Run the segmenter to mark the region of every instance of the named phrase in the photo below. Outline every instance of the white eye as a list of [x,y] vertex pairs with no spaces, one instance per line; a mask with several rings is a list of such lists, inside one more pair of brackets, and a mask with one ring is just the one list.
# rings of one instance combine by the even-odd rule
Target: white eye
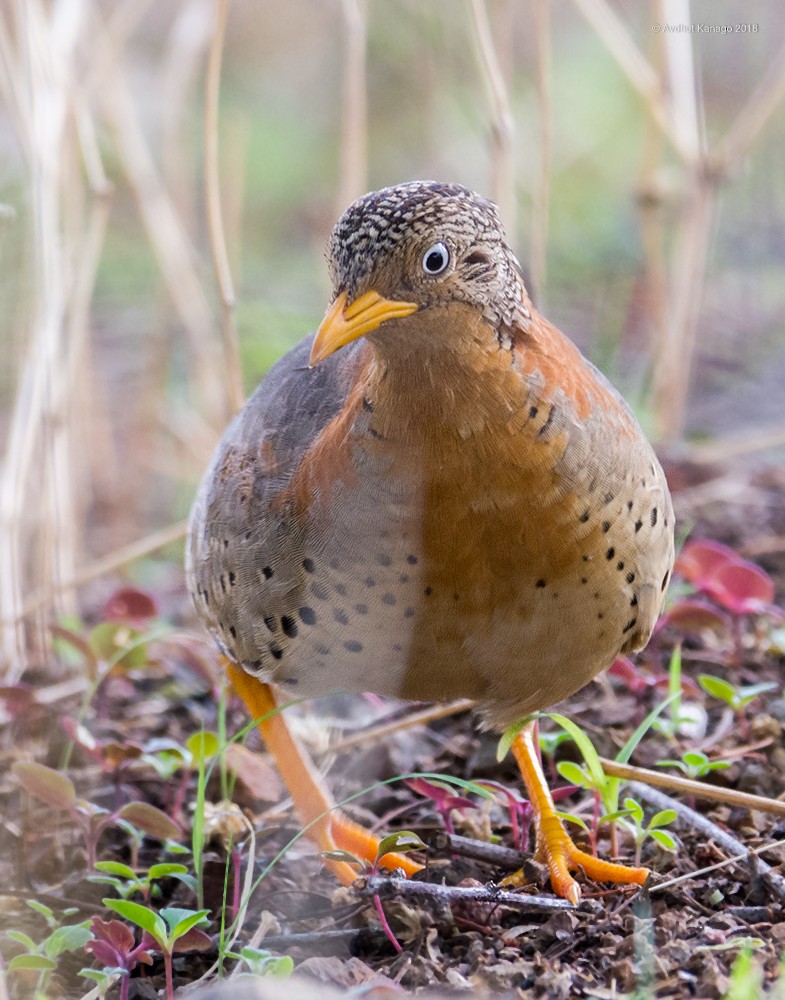
[[430,247],[424,254],[422,262],[423,270],[430,275],[437,275],[443,272],[447,267],[449,263],[449,252],[446,246],[443,242],[439,242]]

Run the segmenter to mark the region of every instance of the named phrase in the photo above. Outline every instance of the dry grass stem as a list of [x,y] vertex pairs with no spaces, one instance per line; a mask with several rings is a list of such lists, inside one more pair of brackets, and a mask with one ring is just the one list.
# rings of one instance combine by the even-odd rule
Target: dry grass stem
[[205,88],[205,193],[211,253],[222,309],[222,333],[227,395],[232,413],[237,412],[243,405],[244,395],[239,346],[235,318],[235,294],[227,252],[220,192],[218,141],[218,122],[221,67],[229,0],[215,0],[215,15]]
[[691,138],[682,134],[669,106],[664,97],[661,82],[654,70],[635,44],[621,21],[605,0],[574,0],[576,6],[593,28],[634,88],[641,96],[648,111],[685,163],[693,162],[697,155],[697,149],[693,147]]
[[223,364],[212,334],[213,320],[209,303],[201,282],[199,263],[190,239],[162,182],[147,144],[129,88],[123,76],[122,69],[118,67],[107,87],[105,114],[112,128],[125,172],[136,196],[139,210],[169,294],[189,337],[194,381],[200,396],[200,409],[210,423],[218,427],[225,422],[227,412],[222,376]]
[[410,713],[390,722],[368,728],[358,733],[340,740],[324,749],[323,754],[331,754],[342,753],[360,746],[377,744],[398,732],[435,721],[471,709],[475,703],[468,699],[458,699],[444,704],[435,704],[423,710]]
[[343,64],[340,184],[337,210],[339,215],[347,205],[365,192],[367,184],[367,14],[365,0],[342,0],[341,7],[345,48]]
[[723,139],[716,144],[710,160],[713,169],[724,173],[736,168],[742,159],[749,154],[767,124],[785,97],[785,44],[783,44],[774,58],[764,77],[737,114],[732,125]]
[[516,233],[517,215],[514,150],[515,138],[515,124],[510,104],[508,90],[493,39],[486,6],[484,0],[468,0],[474,28],[472,33],[491,116],[492,151],[491,156],[492,177],[491,182],[491,195],[499,206],[501,217],[507,230],[512,234]]
[[537,173],[533,189],[532,202],[530,266],[533,286],[541,311],[546,307],[545,291],[546,287],[551,165],[551,37],[550,8],[548,0],[532,0],[537,57],[538,147]]
[[[110,553],[78,571],[71,578],[58,583],[58,589],[66,591],[76,589],[102,576],[112,573],[134,561],[177,541],[185,537],[187,529],[187,521],[182,521],[161,529]],[[16,624],[25,617],[50,604],[55,588],[50,586],[35,592],[24,601],[16,620],[3,618],[1,625],[10,626]]]
[[624,764],[601,758],[602,767],[607,775],[656,787],[668,789],[708,800],[779,816],[785,817],[785,802],[721,787],[673,775]]
[[161,163],[165,185],[183,223],[191,233],[199,229],[198,209],[200,200],[193,159],[190,155],[188,124],[193,105],[198,100],[204,71],[205,54],[209,52],[214,19],[212,0],[190,0],[182,4],[166,39],[166,50],[162,59],[161,76],[160,126],[161,134]]

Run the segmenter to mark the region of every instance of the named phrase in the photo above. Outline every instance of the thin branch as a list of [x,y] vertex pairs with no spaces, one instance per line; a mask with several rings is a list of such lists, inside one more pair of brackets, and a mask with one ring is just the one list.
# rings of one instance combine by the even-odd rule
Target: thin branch
[[226,368],[227,394],[232,412],[236,412],[243,406],[244,396],[239,347],[235,318],[235,294],[227,252],[221,202],[218,157],[218,121],[221,68],[229,0],[215,0],[216,8],[205,88],[205,148],[204,159],[206,203],[211,254],[222,307],[222,336]]
[[693,144],[691,137],[683,135],[680,127],[664,98],[659,78],[647,60],[634,43],[622,22],[605,0],[574,0],[575,4],[593,28],[634,88],[641,96],[652,117],[686,164],[696,162],[699,151]]
[[364,0],[341,0],[345,41],[344,70],[342,84],[342,116],[340,180],[338,213],[343,212],[347,205],[366,191],[367,177],[367,20]]
[[58,583],[56,587],[49,587],[36,592],[26,599],[18,618],[1,622],[4,625],[14,624],[50,602],[54,593],[78,588],[99,577],[115,571],[121,567],[184,537],[187,530],[188,521],[182,521],[161,529],[110,553],[82,569],[69,579]]
[[766,74],[736,117],[724,138],[716,144],[710,159],[714,170],[726,172],[736,166],[749,152],[763,129],[785,96],[785,44],[783,44],[773,60]]
[[459,699],[446,703],[436,703],[420,711],[415,711],[393,721],[369,728],[345,738],[327,747],[322,751],[322,755],[342,753],[360,746],[371,744],[376,745],[395,733],[469,710],[475,703],[468,699]]
[[533,188],[532,203],[530,266],[534,292],[537,298],[539,310],[543,310],[547,268],[547,247],[548,241],[551,164],[551,41],[550,8],[548,0],[532,0],[537,59],[536,68],[538,114],[537,175]]
[[429,844],[434,850],[443,855],[455,854],[512,871],[518,869],[528,860],[529,856],[511,848],[454,834],[439,831],[436,835],[428,838]]
[[467,902],[484,902],[512,907],[522,911],[563,910],[574,910],[573,905],[566,900],[553,897],[520,894],[497,888],[493,885],[476,887],[454,886],[375,876],[370,876],[365,880],[365,884],[358,887],[361,895],[366,896],[377,895],[385,899],[400,897],[423,900],[428,899],[445,904],[451,904]]
[[724,803],[773,815],[785,817],[785,802],[734,790],[722,788],[678,776],[653,771],[600,758],[603,769],[607,775],[660,788],[666,788],[712,801]]
[[493,145],[492,150],[492,196],[499,206],[501,217],[509,233],[514,236],[516,230],[517,208],[515,193],[515,175],[514,152],[515,124],[511,109],[508,91],[494,43],[487,12],[485,0],[468,0],[474,24],[473,36],[490,109]]

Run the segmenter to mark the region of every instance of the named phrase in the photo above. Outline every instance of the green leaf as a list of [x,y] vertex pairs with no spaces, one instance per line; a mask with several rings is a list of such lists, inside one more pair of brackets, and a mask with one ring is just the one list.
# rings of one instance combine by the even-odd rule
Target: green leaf
[[775,690],[778,686],[776,682],[761,682],[761,683],[745,686],[740,689],[737,694],[737,700],[739,707],[744,707],[761,694]]
[[335,849],[322,852],[321,857],[329,861],[341,862],[362,867],[364,862],[352,854],[348,852],[339,849]]
[[208,923],[207,918],[210,911],[206,909],[202,909],[195,911],[183,908],[169,907],[161,910],[160,914],[169,926],[171,940],[175,941],[187,933],[191,928]]
[[513,723],[504,730],[498,742],[496,756],[497,762],[501,762],[506,756],[516,738],[524,727],[532,720],[533,716],[528,716]]
[[642,824],[644,817],[644,812],[641,806],[637,801],[630,797],[626,797],[624,801],[625,809],[628,810],[629,814],[637,824]]
[[151,866],[147,874],[147,880],[159,879],[166,877],[170,877],[181,874],[188,874],[188,867],[179,863],[161,863]]
[[105,661],[108,668],[120,663],[124,669],[135,669],[144,666],[147,660],[147,652],[146,643],[139,632],[125,623],[109,622],[101,622],[91,630],[88,639],[91,648],[99,658]]
[[25,901],[28,907],[44,917],[49,927],[53,929],[59,924],[53,910],[48,906],[34,899],[30,899]]
[[396,852],[403,853],[415,850],[423,850],[427,847],[416,834],[410,831],[398,831],[381,838],[377,849],[376,860],[378,861],[387,854]]
[[129,971],[118,967],[107,967],[100,970],[85,968],[78,971],[77,975],[94,981],[102,992],[106,992],[116,977],[130,975]]
[[599,756],[591,741],[581,728],[571,720],[557,713],[547,713],[547,717],[551,719],[568,732],[578,747],[585,761],[592,779],[593,787],[601,789],[607,779],[602,767]]
[[709,762],[706,768],[707,771],[711,771],[728,768],[732,765],[730,761],[722,760],[718,760]]
[[703,767],[709,763],[708,758],[705,754],[699,751],[688,751],[683,754],[682,759],[684,763],[692,767]]
[[216,734],[210,730],[193,734],[184,744],[195,762],[199,760],[206,760],[215,756],[220,751],[220,743]]
[[557,772],[569,783],[585,789],[591,789],[593,786],[591,778],[587,770],[576,763],[571,761],[562,761],[557,763],[556,768]]
[[50,935],[44,944],[45,954],[52,959],[56,958],[65,952],[79,950],[92,938],[92,933],[85,924],[81,925],[71,925],[58,928]]
[[648,829],[653,831],[654,829],[668,825],[674,822],[679,817],[676,811],[672,809],[665,809],[655,814],[652,818],[649,824]]
[[468,792],[490,801],[494,801],[495,798],[494,793],[480,783],[463,779],[450,775],[439,774],[431,772],[416,772],[406,776],[410,778],[424,778],[432,782],[439,782],[443,785],[451,786]]
[[57,967],[57,963],[51,959],[41,955],[31,955],[19,955],[10,960],[7,967],[7,971],[11,972],[24,970],[47,971],[54,971]]
[[673,692],[651,711],[638,726],[615,757],[616,763],[627,764],[637,746],[661,713],[680,696],[680,688],[678,692]]
[[288,956],[275,956],[268,951],[247,946],[245,946],[238,957],[244,960],[255,975],[261,976],[266,975],[281,978],[291,975],[294,968],[292,959]]
[[127,900],[115,900],[106,898],[101,901],[109,909],[150,933],[159,944],[165,944],[168,940],[166,924],[155,912],[140,904]]
[[709,694],[723,701],[730,706],[733,706],[736,698],[736,689],[728,682],[721,678],[707,674],[699,674],[698,681],[701,687]]
[[557,811],[556,815],[564,822],[572,823],[587,831],[589,828],[582,818],[573,814],[561,811]]
[[141,881],[132,868],[119,862],[109,861],[95,862],[94,868],[98,871],[117,876],[136,882]]
[[12,765],[12,771],[21,785],[31,794],[53,808],[69,811],[76,805],[76,793],[74,785],[68,777],[56,770],[35,762],[17,762]]
[[38,945],[26,934],[22,932],[14,930],[10,930],[6,932],[6,936],[19,944],[33,954],[37,951]]
[[674,836],[668,831],[660,829],[654,829],[650,831],[650,836],[662,846],[669,850],[676,850],[677,846],[677,842]]
[[600,823],[609,823],[628,818],[630,815],[630,810],[626,809],[621,809],[614,812],[602,815],[599,820]]

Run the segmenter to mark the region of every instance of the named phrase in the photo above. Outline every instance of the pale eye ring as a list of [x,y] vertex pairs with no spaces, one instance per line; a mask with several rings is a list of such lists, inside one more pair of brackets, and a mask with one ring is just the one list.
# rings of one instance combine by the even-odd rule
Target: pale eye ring
[[450,257],[449,251],[446,245],[442,242],[438,242],[427,249],[422,258],[422,266],[425,273],[431,276],[435,276],[444,272],[449,265]]

